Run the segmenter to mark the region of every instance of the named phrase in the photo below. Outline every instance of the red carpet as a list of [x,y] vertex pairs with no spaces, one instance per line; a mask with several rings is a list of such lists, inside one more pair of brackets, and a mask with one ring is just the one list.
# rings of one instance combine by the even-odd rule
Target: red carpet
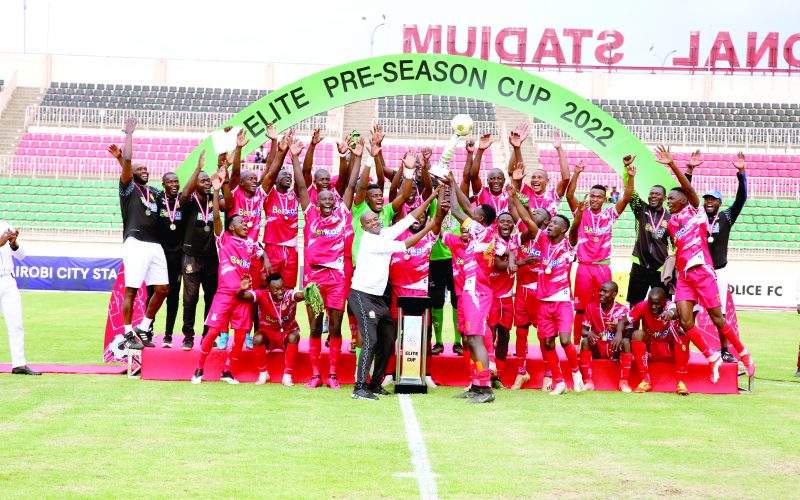
[[[127,365],[71,365],[49,364],[28,364],[31,369],[44,373],[67,374],[87,374],[110,375],[117,375],[127,372]],[[11,373],[12,368],[10,364],[0,364],[0,373]]]
[[[161,349],[161,335],[155,341],[157,347],[143,350],[142,379],[155,380],[189,380],[197,366],[199,354],[199,335],[195,340],[195,348],[191,351],[181,351],[182,336],[173,335],[173,349]],[[698,353],[692,352],[687,383],[690,392],[721,394],[738,394],[737,367],[734,363],[722,365],[719,383],[713,384],[708,380],[708,362]],[[450,386],[464,386],[468,385],[467,370],[462,357],[454,356],[450,344],[446,344],[445,353],[432,357],[430,371],[434,381],[438,384]],[[593,381],[597,390],[618,390],[620,368],[619,363],[605,360],[595,360],[593,364]],[[650,370],[654,392],[674,392],[676,384],[674,365],[665,363],[650,363]],[[531,389],[541,388],[544,365],[538,345],[530,345],[527,361],[531,379],[525,387]],[[245,349],[237,365],[233,365],[233,374],[240,382],[254,382],[258,376],[252,351]],[[345,339],[337,370],[339,381],[343,384],[354,383],[355,356],[347,352],[350,339]],[[299,355],[293,378],[295,383],[304,383],[310,379],[311,369],[308,354],[308,338],[302,338],[300,344]],[[226,355],[224,351],[214,349],[207,359],[205,370],[204,381],[215,381],[219,379]],[[268,355],[268,365],[272,383],[279,383],[282,377],[284,356],[282,351],[271,351]],[[513,384],[519,361],[510,355],[501,375],[502,381],[508,386]],[[324,377],[327,373],[328,360],[327,349],[323,347],[321,366]],[[634,365],[631,372],[630,383],[633,388],[641,381]],[[558,347],[564,373],[570,373],[567,361]],[[571,388],[571,378],[567,377],[567,383]],[[395,366],[392,359],[390,366]]]

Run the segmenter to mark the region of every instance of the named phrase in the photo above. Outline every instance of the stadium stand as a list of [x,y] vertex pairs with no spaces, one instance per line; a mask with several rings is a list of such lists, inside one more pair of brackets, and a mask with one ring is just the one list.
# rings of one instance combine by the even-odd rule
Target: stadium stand
[[378,99],[378,112],[380,118],[419,119],[440,119],[453,116],[460,113],[467,113],[476,121],[495,121],[495,115],[494,106],[490,103],[466,98],[429,95],[420,95],[416,96],[393,96]]
[[591,101],[625,125],[654,125],[716,127],[755,127],[792,128],[800,126],[800,105],[794,103],[720,102],[655,101],[643,100],[615,100],[601,99]]

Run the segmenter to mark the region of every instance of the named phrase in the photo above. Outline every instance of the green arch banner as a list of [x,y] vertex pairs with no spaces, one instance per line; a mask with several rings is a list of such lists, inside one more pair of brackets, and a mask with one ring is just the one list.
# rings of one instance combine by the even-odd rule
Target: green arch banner
[[[273,121],[279,132],[319,113],[355,102],[389,96],[429,94],[477,99],[514,109],[537,118],[559,129],[595,153],[618,172],[622,173],[622,158],[627,155],[637,155],[636,190],[643,194],[654,184],[675,185],[673,178],[642,142],[603,110],[576,94],[539,76],[501,64],[468,57],[438,54],[398,54],[371,58],[352,62],[318,72],[274,91],[239,112],[219,128],[229,125],[245,127],[251,140],[243,151],[243,155],[250,153],[266,140],[266,123]],[[210,136],[200,144],[184,161],[176,173],[184,182],[195,168],[200,151],[208,149],[207,157],[213,157]],[[206,162],[206,170],[213,171],[216,162]]]

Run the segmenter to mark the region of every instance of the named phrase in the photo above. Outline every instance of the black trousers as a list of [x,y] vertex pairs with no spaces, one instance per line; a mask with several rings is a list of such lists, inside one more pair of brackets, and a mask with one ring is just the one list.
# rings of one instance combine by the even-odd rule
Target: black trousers
[[[199,292],[201,285],[204,293],[204,317],[208,316],[218,284],[218,272],[219,262],[217,256],[201,257],[184,255],[182,270],[183,282],[183,323],[182,332],[185,336],[193,338],[195,334],[194,330],[197,304],[199,300]],[[207,333],[207,327],[203,327],[203,334]]]
[[630,271],[627,300],[632,306],[641,302],[646,299],[648,293],[651,288],[660,288],[664,290],[668,298],[671,298],[668,287],[661,282],[661,271],[657,270],[649,270],[638,264],[633,263]]
[[[164,251],[167,263],[168,281],[171,290],[166,298],[166,308],[167,314],[165,328],[165,335],[172,336],[176,320],[179,303],[181,286],[181,271],[183,255],[183,251]],[[148,295],[147,300],[148,304],[154,293],[154,287],[147,287]],[[152,321],[155,322],[155,317]]]
[[359,329],[362,336],[362,346],[356,376],[356,389],[368,386],[367,379],[371,365],[375,360],[375,367],[371,381],[370,386],[374,387],[380,384],[385,373],[387,363],[391,355],[394,335],[394,328],[388,304],[383,296],[372,295],[352,289],[348,298],[350,304],[356,317]]
[[446,290],[450,290],[450,300],[453,308],[457,309],[457,296],[455,292],[453,273],[453,266],[451,258],[442,260],[431,260],[429,268],[429,284],[428,295],[431,299],[431,309],[440,309],[444,307]]

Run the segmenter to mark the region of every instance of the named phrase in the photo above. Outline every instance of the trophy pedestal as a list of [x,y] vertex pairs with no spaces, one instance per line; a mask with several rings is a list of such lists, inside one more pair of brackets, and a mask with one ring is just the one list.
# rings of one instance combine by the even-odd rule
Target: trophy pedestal
[[427,386],[425,382],[427,346],[426,334],[429,326],[430,318],[430,299],[426,297],[398,297],[398,331],[396,349],[396,380],[394,386],[394,391],[399,394],[420,393],[427,393]]

